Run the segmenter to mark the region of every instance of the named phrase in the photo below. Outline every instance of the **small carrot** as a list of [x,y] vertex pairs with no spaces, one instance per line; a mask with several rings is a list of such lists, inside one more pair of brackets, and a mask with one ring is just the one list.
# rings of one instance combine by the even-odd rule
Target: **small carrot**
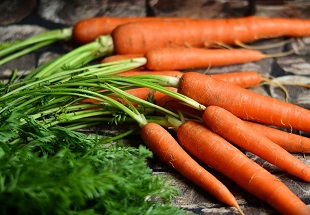
[[265,125],[248,121],[244,121],[247,125],[261,134],[265,136],[286,150],[292,153],[310,153],[310,139],[304,136],[303,136],[289,132],[284,131]]
[[101,17],[98,17],[86,19],[84,19],[76,23],[73,28],[73,37],[75,41],[81,44],[83,44],[88,43],[93,41],[98,37],[102,35],[111,34],[112,31],[118,26],[126,23],[135,22],[147,21],[164,20],[184,20],[189,19],[191,18],[181,17],[118,17],[105,16]]
[[206,75],[194,72],[186,72],[179,81],[178,92],[187,96],[195,100],[201,104],[207,106],[213,105],[221,107],[229,111],[233,114],[243,119],[250,121],[254,121],[272,125],[310,132],[310,110],[308,110],[299,106],[275,99],[271,97],[265,96],[221,80],[215,79]]
[[123,60],[134,58],[143,57],[145,56],[142,54],[129,54],[127,55],[111,55],[106,57],[101,60],[101,63],[114,62],[114,61]]
[[258,85],[263,81],[266,80],[262,75],[257,72],[251,71],[245,71],[241,72],[235,72],[227,73],[213,74],[209,75],[213,78],[219,79],[230,83],[244,88],[254,87]]
[[129,70],[131,71],[127,71],[116,74],[116,75],[123,76],[131,76],[144,75],[148,74],[149,75],[161,75],[168,76],[177,77],[181,78],[184,73],[179,71],[155,71],[139,70]]
[[[140,88],[135,88],[127,90],[123,90],[128,93],[129,93],[134,96],[141,99],[146,100],[152,97],[152,99],[156,101],[161,99],[163,97],[167,95],[165,94],[157,91],[153,91],[149,88],[145,87],[138,87]],[[102,101],[98,99],[98,100],[92,98],[88,98],[86,99],[82,99],[78,101],[81,103],[97,103]],[[117,100],[123,104],[127,104],[127,102],[120,98],[110,95],[109,97],[114,99]],[[170,87],[165,87],[168,89],[172,90],[176,92],[177,90],[176,88]],[[137,104],[133,102],[132,103],[135,107]],[[103,92],[104,90],[103,91],[99,91],[99,92]]]
[[[125,92],[130,93],[132,95],[145,100],[150,93],[152,91],[148,88],[132,88],[134,89],[125,90]],[[101,102],[100,100],[96,100],[91,98],[89,98],[85,99],[79,100],[79,102],[84,103],[94,103]],[[123,103],[124,104],[126,104],[126,102],[121,99],[117,97],[113,97],[113,95],[112,95],[108,97],[110,97]],[[134,102],[133,105],[136,105]],[[101,92],[103,91],[98,91]]]
[[252,62],[261,60],[270,57],[257,50],[239,49],[215,49],[195,48],[173,47],[175,48],[168,47],[163,48],[159,48],[150,50],[144,55],[147,59],[147,63],[145,67],[150,70],[181,70],[190,69],[222,66]]
[[228,111],[220,107],[216,106],[208,106],[205,110],[202,116],[203,120],[209,128],[210,128],[216,133],[224,138],[228,141],[233,143],[241,147],[246,150],[251,152],[262,158],[270,163],[291,174],[308,182],[310,182],[310,167],[278,145],[269,139],[265,136],[253,129],[249,126],[242,120],[237,117]]
[[205,47],[206,44],[221,43],[233,45],[239,42],[245,43],[267,38],[286,36],[293,37],[301,37],[310,35],[310,20],[306,19],[280,18],[261,17],[253,16],[251,17],[234,18],[224,19],[194,20],[181,20],[173,22],[169,21],[159,21],[141,22],[129,23],[116,27],[112,33],[115,51],[117,54],[144,53],[155,48],[176,46],[195,47]]
[[177,134],[178,141],[183,148],[199,160],[224,174],[250,193],[267,202],[282,214],[301,215],[310,214],[310,208],[303,202],[283,183],[277,178],[245,155],[239,150],[224,139],[207,128],[204,124],[192,121],[186,121],[178,127]]
[[155,99],[155,102],[157,105],[175,112],[179,111],[182,112],[183,115],[188,116],[196,116],[201,117],[203,112],[204,111],[202,111],[195,109],[183,104],[178,100],[168,95],[163,95],[162,97]]
[[141,132],[141,136],[144,142],[151,150],[155,154],[163,161],[171,166],[178,171],[182,175],[196,184],[221,201],[238,209],[242,214],[242,212],[237,202],[234,197],[228,189],[216,178],[205,169],[201,166],[188,154],[183,150],[174,138],[166,129],[159,125],[155,123],[150,122],[142,127]]

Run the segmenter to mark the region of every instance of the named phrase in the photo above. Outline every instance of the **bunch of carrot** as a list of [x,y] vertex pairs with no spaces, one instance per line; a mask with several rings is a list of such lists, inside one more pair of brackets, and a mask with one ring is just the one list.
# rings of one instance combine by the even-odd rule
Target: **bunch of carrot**
[[[125,18],[100,17],[81,21],[74,26],[73,35],[77,42],[82,43],[90,42],[100,35],[107,34],[112,36],[114,48],[114,55],[103,58],[102,62],[108,62],[139,57],[145,57],[148,61],[142,68],[118,74],[120,76],[141,76],[149,74],[177,78],[179,83],[170,89],[193,99],[206,107],[204,111],[198,111],[167,95],[158,93],[155,97],[155,103],[161,106],[186,115],[187,119],[183,121],[168,119],[177,134],[177,141],[166,129],[155,123],[147,123],[142,126],[141,135],[146,145],[165,162],[223,202],[236,208],[243,213],[235,199],[228,189],[195,161],[197,159],[226,175],[247,191],[267,202],[280,212],[284,214],[310,214],[310,208],[304,203],[277,178],[243,154],[236,146],[251,152],[291,174],[305,181],[310,182],[310,167],[289,153],[310,153],[310,139],[305,137],[266,126],[270,125],[310,132],[310,111],[297,106],[255,93],[245,88],[256,86],[265,79],[256,72],[248,72],[214,75],[206,75],[195,72],[183,72],[182,70],[205,67],[222,66],[257,61],[278,55],[268,55],[256,50],[233,48],[231,46],[268,38],[281,37],[297,37],[310,36],[310,20],[279,18],[249,17],[241,18],[210,20],[204,20],[188,18]],[[148,87],[127,91],[135,96],[143,90],[139,97],[146,100],[152,91]],[[230,48],[221,49],[213,48],[219,45]]]
[[[228,188],[198,163],[196,159],[222,173],[238,184],[242,188],[268,203],[282,214],[310,214],[310,208],[303,202],[283,183],[269,172],[242,153],[238,148],[249,151],[299,179],[310,182],[310,167],[289,153],[310,153],[310,142],[309,138],[265,126],[269,125],[310,132],[310,111],[295,105],[255,93],[247,89],[259,84],[266,79],[256,72],[236,72],[228,74],[208,75],[195,72],[186,72],[182,70],[196,68],[231,65],[261,60],[275,55],[268,55],[256,50],[234,48],[218,49],[213,47],[220,45],[226,47],[268,38],[283,36],[295,37],[310,36],[310,20],[275,18],[249,17],[233,19],[203,20],[184,17],[178,18],[162,17],[158,18],[128,17],[121,18],[101,17],[81,21],[73,27],[73,37],[79,44],[88,43],[103,35],[109,35],[105,38],[113,43],[113,52],[109,49],[108,53],[114,55],[105,57],[101,62],[106,62],[143,57],[148,61],[140,68],[116,74],[115,82],[125,80],[134,83],[135,87],[124,91],[119,98],[118,93],[122,90],[106,84],[105,92],[112,88],[116,93],[105,97],[115,105],[119,100],[122,105],[132,107],[139,106],[139,101],[148,99],[151,94],[155,104],[179,114],[182,120],[169,116],[167,118],[168,123],[163,126],[153,122],[148,122],[143,118],[138,120],[143,141],[156,155],[183,175],[223,202],[238,209],[242,215],[242,210]],[[168,89],[155,93],[149,83],[142,80],[160,81]],[[173,96],[174,93],[193,100],[199,104],[199,111]],[[94,95],[78,102],[99,102]],[[164,126],[175,129],[176,139],[172,135]],[[133,112],[131,116],[141,117]]]

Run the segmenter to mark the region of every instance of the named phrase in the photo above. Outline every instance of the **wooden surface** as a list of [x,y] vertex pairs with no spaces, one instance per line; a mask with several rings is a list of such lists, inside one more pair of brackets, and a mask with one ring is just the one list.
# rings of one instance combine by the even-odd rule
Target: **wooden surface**
[[[174,0],[170,1],[162,0],[116,0],[112,1],[106,0],[92,0],[88,1],[82,0],[43,0],[39,1],[33,0],[1,0],[0,5],[0,42],[22,39],[46,30],[69,26],[73,26],[79,20],[90,17],[107,15],[115,16],[187,16],[205,18],[230,17],[237,17],[249,15],[295,17],[310,18],[310,1],[244,1],[238,0],[228,1],[186,0]],[[274,59],[266,59],[259,62],[209,69],[208,73],[217,73],[237,71],[256,71],[262,74],[277,77],[284,76],[291,80],[296,79],[300,82],[310,82],[310,38],[304,38],[293,40],[289,43],[274,49],[268,49],[265,53],[272,53],[286,51],[293,48],[297,54],[291,56]],[[237,210],[221,203],[182,177],[171,168],[167,166],[155,157],[149,162],[155,174],[160,174],[170,178],[173,183],[181,189],[181,195],[173,202],[177,205],[183,207],[193,214],[238,214]],[[59,56],[74,47],[71,43],[58,43],[50,47],[45,48],[17,59],[0,67],[0,76],[4,79],[8,77],[12,69],[18,69],[21,74],[33,69],[38,65]],[[271,207],[255,197],[244,191],[233,182],[218,172],[206,167],[211,172],[223,182],[232,191],[245,214],[277,214]],[[284,173],[275,167],[250,153],[244,152],[251,158],[278,177],[298,196],[307,204],[310,205],[310,184],[299,180]],[[290,97],[290,102],[310,109],[310,90],[305,88],[294,86],[286,86]],[[285,99],[283,91],[275,86],[259,86],[251,90],[283,100]],[[130,144],[143,144],[137,133],[126,140]],[[97,130],[113,133],[119,132],[119,130],[107,125]],[[310,155],[295,155],[310,165]],[[284,39],[275,39],[271,42],[277,42]],[[264,41],[257,44],[271,43]],[[200,72],[206,72],[203,68]]]

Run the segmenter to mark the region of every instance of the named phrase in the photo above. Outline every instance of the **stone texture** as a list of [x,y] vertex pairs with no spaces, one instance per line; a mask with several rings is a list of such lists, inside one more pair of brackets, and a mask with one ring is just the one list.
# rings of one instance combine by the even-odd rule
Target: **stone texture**
[[0,3],[0,25],[6,25],[18,22],[20,21],[32,12],[35,8],[37,4],[37,1],[35,0],[1,0]]

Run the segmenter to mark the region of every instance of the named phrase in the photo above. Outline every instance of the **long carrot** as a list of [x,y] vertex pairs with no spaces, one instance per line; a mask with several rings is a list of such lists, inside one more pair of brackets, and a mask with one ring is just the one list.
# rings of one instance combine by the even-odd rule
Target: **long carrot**
[[284,184],[280,180],[256,163],[250,159],[239,150],[224,139],[210,130],[204,125],[200,123],[192,121],[186,121],[177,129],[177,135],[179,143],[191,154],[201,161],[222,173],[234,181],[240,186],[252,194],[265,201],[275,208],[275,209],[282,214],[301,215],[306,215],[310,214],[310,208],[303,202]]
[[216,178],[205,169],[201,166],[184,151],[177,142],[174,138],[166,129],[159,125],[155,123],[150,122],[142,127],[141,132],[141,136],[144,142],[151,150],[155,154],[162,160],[166,163],[171,166],[178,171],[182,175],[196,184],[221,201],[238,209],[242,213],[240,208],[237,202],[234,197],[228,189]]
[[215,105],[224,108],[239,117],[246,120],[259,122],[272,125],[310,132],[310,110],[270,97],[262,95],[244,88],[210,77],[206,75],[194,72],[188,72],[183,75],[179,83],[179,92],[189,97],[206,106]]
[[[205,74],[213,78],[225,81],[238,86],[245,88],[254,87],[266,80],[262,75],[257,72],[251,71],[244,71],[240,72],[221,73],[217,74]],[[131,71],[127,71],[116,74],[117,75],[124,76],[128,76],[149,75],[161,75],[166,76],[177,77],[181,78],[184,74],[186,72],[176,71],[151,71],[143,70],[137,71],[129,70]]]
[[272,164],[295,176],[304,180],[310,183],[310,167],[278,145],[269,139],[265,136],[253,129],[249,126],[242,120],[237,117],[228,111],[220,107],[216,106],[208,106],[204,112],[202,117],[207,126],[213,130],[213,131],[227,140],[260,157]]
[[115,52],[119,54],[140,53],[145,53],[150,50],[161,47],[181,46],[202,47],[209,43],[219,42],[226,44],[234,44],[237,42],[241,42],[245,43],[267,38],[284,36],[297,37],[310,36],[310,20],[306,19],[278,18],[260,17],[249,17],[222,19],[202,20],[184,20],[172,22],[166,21],[158,21],[142,22],[128,23],[117,27],[113,30],[112,35],[115,47]]
[[159,48],[150,50],[144,55],[147,59],[147,63],[145,67],[150,70],[180,70],[200,68],[214,67],[230,65],[239,64],[258,61],[270,57],[257,50],[241,49],[216,49],[196,48],[174,47],[175,48],[167,47],[164,48]]
[[303,136],[289,132],[284,131],[261,124],[248,121],[244,121],[245,123],[253,129],[265,136],[286,150],[292,153],[310,153],[310,139],[304,136]]
[[189,19],[191,18],[181,17],[126,17],[118,17],[104,16],[102,17],[98,17],[86,19],[84,19],[78,22],[74,25],[73,32],[73,38],[74,38],[76,42],[83,44],[84,43],[88,43],[93,41],[98,37],[102,35],[111,34],[112,31],[118,26],[126,23],[135,22],[140,22],[160,20],[184,20]]

